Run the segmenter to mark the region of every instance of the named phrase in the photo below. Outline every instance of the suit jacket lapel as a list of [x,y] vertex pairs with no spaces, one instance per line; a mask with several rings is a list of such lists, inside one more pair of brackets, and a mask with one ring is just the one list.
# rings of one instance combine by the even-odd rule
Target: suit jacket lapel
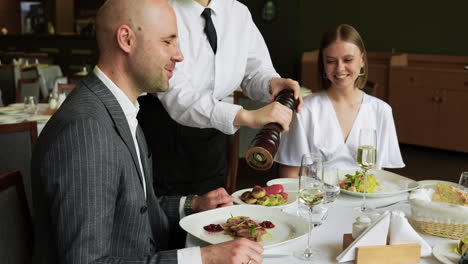
[[128,149],[131,154],[134,164],[138,173],[138,179],[143,188],[142,175],[141,173],[135,146],[129,126],[129,125],[122,109],[117,100],[112,93],[100,80],[94,73],[90,73],[83,81],[90,90],[95,93],[97,97],[101,100],[107,109],[109,114],[113,120],[117,131],[120,136],[126,145]]

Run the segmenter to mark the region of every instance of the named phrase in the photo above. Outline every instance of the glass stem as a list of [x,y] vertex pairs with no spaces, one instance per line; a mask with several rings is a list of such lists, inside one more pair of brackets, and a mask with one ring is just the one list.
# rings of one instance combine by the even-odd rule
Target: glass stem
[[311,205],[309,208],[309,218],[308,233],[307,246],[305,250],[304,255],[306,255],[308,257],[312,254],[311,245],[311,232],[313,228],[312,229],[312,224],[313,216],[312,218],[313,212],[313,208]]
[[367,187],[367,169],[364,169],[363,179],[364,183],[363,201],[362,207],[362,211],[366,211],[367,209],[366,199]]

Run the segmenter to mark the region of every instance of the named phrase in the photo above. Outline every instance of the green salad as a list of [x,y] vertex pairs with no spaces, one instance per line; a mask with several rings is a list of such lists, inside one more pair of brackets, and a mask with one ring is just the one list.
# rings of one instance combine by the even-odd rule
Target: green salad
[[348,174],[345,175],[345,180],[341,181],[339,185],[341,189],[342,189],[355,192],[368,193],[375,193],[377,186],[380,186],[380,184],[377,180],[374,175],[370,174],[367,174],[367,188],[368,189],[364,190],[364,183],[363,172],[359,171],[356,171],[354,175]]

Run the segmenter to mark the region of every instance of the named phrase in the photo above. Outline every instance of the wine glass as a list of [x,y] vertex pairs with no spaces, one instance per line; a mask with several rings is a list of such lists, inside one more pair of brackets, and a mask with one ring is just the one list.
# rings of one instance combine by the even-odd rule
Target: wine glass
[[299,174],[299,189],[298,196],[299,205],[307,207],[308,211],[309,225],[309,229],[306,249],[294,252],[294,256],[300,259],[309,261],[314,259],[318,255],[318,251],[311,249],[311,232],[313,228],[319,226],[325,220],[327,213],[326,208],[317,206],[323,202],[325,193],[321,179],[323,171],[323,166],[321,157],[315,156],[308,154],[304,154],[302,158],[300,171]]
[[324,199],[324,204],[328,204],[333,203],[338,196],[340,192],[340,187],[338,186],[339,182],[339,169],[335,167],[328,166],[324,166],[323,178],[322,180],[323,184],[323,188],[326,194],[325,198]]
[[460,175],[459,185],[464,187],[465,191],[468,191],[468,172],[462,172],[461,177]]
[[38,111],[37,104],[37,100],[35,96],[26,96],[24,99],[24,108],[25,112],[31,115],[33,115],[37,114],[37,109]]
[[359,141],[357,153],[357,165],[363,169],[363,185],[364,189],[362,193],[363,199],[360,209],[361,212],[372,212],[373,208],[369,207],[366,203],[367,185],[367,171],[375,166],[377,157],[377,147],[376,149],[377,140],[376,129],[361,129],[359,135]]

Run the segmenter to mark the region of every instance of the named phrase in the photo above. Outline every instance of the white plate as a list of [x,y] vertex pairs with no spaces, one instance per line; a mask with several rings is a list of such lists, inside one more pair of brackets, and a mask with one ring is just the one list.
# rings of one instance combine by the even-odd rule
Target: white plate
[[269,234],[264,235],[260,243],[266,248],[277,246],[296,239],[307,234],[308,230],[308,224],[305,218],[290,214],[285,213],[279,210],[273,208],[248,205],[235,205],[233,206],[220,208],[190,215],[180,220],[179,225],[186,231],[192,235],[210,244],[216,244],[232,240],[231,236],[223,234],[223,232],[214,233],[210,233],[204,230],[203,227],[210,224],[221,224],[225,223],[227,219],[233,216],[246,216],[257,222],[270,221],[276,226],[271,229],[266,229]]
[[12,107],[0,107],[0,113],[5,114],[16,114],[23,113],[23,109]]
[[298,188],[298,179],[290,178],[276,178],[278,179],[273,179],[267,182],[267,186],[270,186],[276,184],[282,184],[286,192],[297,192]]
[[35,116],[31,116],[27,118],[27,121],[36,121],[38,123],[46,123],[51,117],[51,115],[33,115]]
[[[396,195],[413,190],[419,187],[419,183],[413,180],[391,172],[383,170],[370,170],[367,174],[373,174],[381,185],[376,188],[376,193],[367,193],[365,197],[373,198],[393,196]],[[357,170],[347,170],[345,171],[340,171],[339,176],[341,182],[344,179],[346,174],[350,174],[354,175]],[[356,196],[362,196],[362,193],[358,192],[352,192],[347,190],[341,189],[341,193]]]
[[[297,192],[292,192],[286,191],[288,194],[288,199],[286,203],[281,205],[273,206],[266,206],[255,204],[252,205],[254,206],[267,207],[273,208],[280,209],[287,207],[291,205],[297,201]],[[246,205],[248,204],[246,203],[240,199],[240,197],[244,192],[248,191],[252,191],[252,188],[249,188],[245,189],[239,190],[233,193],[232,195],[234,198],[234,203],[241,205],[243,204]]]
[[18,123],[24,121],[24,117],[16,116],[11,116],[5,115],[7,116],[0,116],[0,124],[9,124]]
[[433,251],[432,253],[437,260],[444,264],[457,264],[461,257],[452,250],[457,246],[457,242],[442,242],[433,247]]
[[13,108],[23,110],[24,108],[24,103],[16,103],[8,105],[9,108]]
[[452,185],[459,188],[461,186],[456,183],[447,181],[437,180],[421,180],[423,181],[418,181],[420,187],[423,188],[435,187],[438,183],[443,183],[447,184]]

